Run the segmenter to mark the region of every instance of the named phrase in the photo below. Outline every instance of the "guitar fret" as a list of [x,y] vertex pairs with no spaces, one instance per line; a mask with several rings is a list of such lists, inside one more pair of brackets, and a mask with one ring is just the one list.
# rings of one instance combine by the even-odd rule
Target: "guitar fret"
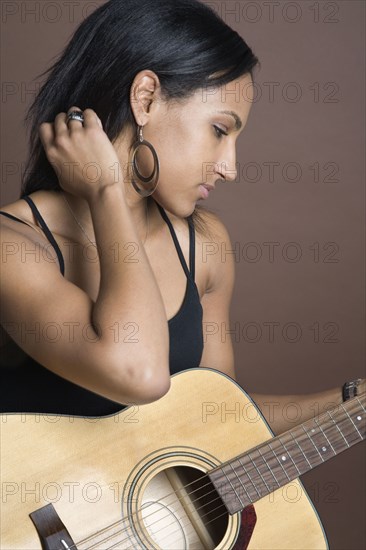
[[273,449],[270,442],[269,441],[268,445],[271,450],[277,461],[284,473],[286,477],[289,481],[291,480],[286,471],[281,461],[278,457],[274,450]]
[[312,444],[314,448],[317,452],[317,453],[321,459],[322,462],[324,462],[324,459],[319,450],[316,446],[313,440],[310,436],[306,430],[304,426],[302,426],[302,428],[304,432]]
[[339,427],[333,418],[330,412],[331,411],[327,411],[327,413],[331,419],[335,428],[336,428],[341,435],[347,446],[349,448],[350,446],[342,431],[341,431]]
[[[363,426],[363,433],[361,433],[362,440],[366,438],[366,429],[365,416],[363,419],[362,416],[361,411],[355,411],[357,412],[356,419],[357,422],[361,422],[363,420],[362,424]],[[357,401],[365,413],[366,413],[366,409],[365,408],[362,404],[359,398],[357,398]]]
[[[237,492],[234,487],[225,471],[223,467],[222,469],[221,469],[224,475],[228,481],[233,490],[238,501],[243,508],[244,506],[244,505],[242,501],[237,493]],[[228,494],[230,494],[229,492]]]
[[[296,468],[298,474],[302,474],[308,471],[310,464],[308,460],[302,449],[295,438],[293,437],[292,433],[288,432],[289,433],[281,434],[281,443],[289,454]],[[284,441],[286,442],[286,446],[284,445]]]
[[327,422],[323,428],[324,436],[327,441],[324,442],[326,446],[328,441],[332,450],[335,455],[349,447],[348,443],[343,433],[339,428],[330,415],[327,415]]
[[[242,462],[240,457],[239,456],[238,461],[243,469],[245,474],[248,478],[250,482],[251,486],[252,485],[256,492],[260,499],[262,496],[262,495],[259,490],[258,492],[257,486],[253,481],[249,473]],[[268,489],[267,485],[266,488]],[[254,500],[251,501],[254,502]]]
[[[239,479],[230,462],[210,472],[209,476],[216,489],[217,490],[229,513],[232,514],[246,507],[247,505],[252,503],[252,500],[247,492],[243,483],[240,483],[240,492],[243,488],[246,493],[246,497],[241,498],[231,480],[230,477],[234,473],[237,479]],[[231,467],[231,471],[227,469]]]
[[365,413],[366,413],[366,409],[365,408],[362,404],[359,398],[357,396],[357,401],[362,408]]
[[362,439],[359,434],[354,428],[349,419],[343,419],[339,424],[340,428],[345,436],[348,442],[352,445],[357,442],[361,441]]
[[[356,442],[360,440],[360,436],[358,430],[355,430],[354,424],[351,419],[346,410],[342,411],[338,410],[335,415],[335,420],[340,431],[341,431],[349,446],[353,445]],[[329,414],[333,417],[331,410]],[[341,409],[344,409],[343,404]]]
[[257,450],[259,455],[263,461],[266,467],[266,470],[273,478],[278,486],[279,487],[281,487],[281,485],[279,484],[277,479],[273,472],[272,468],[270,466],[267,461],[265,456],[262,454],[260,449],[258,448]]
[[[292,456],[290,451],[288,450],[286,446],[278,436],[277,442],[278,441],[285,450],[286,453],[289,457],[296,471],[292,473],[291,474],[292,479],[293,479],[299,476],[301,473],[294,460]],[[290,471],[290,468],[291,464],[287,463],[287,467]]]
[[[302,455],[305,459],[308,464],[310,469],[312,468],[312,466],[303,450],[302,449],[298,442],[294,437],[292,433],[292,431],[290,431],[290,435],[296,444],[299,448]],[[305,471],[306,471],[309,469],[307,468]]]
[[[255,488],[255,486],[249,473],[242,462],[240,458],[239,457],[239,461],[243,468],[245,472],[249,478],[253,485]],[[257,470],[259,474],[261,479],[266,487],[266,488],[269,492],[270,490],[269,486],[268,486],[266,481],[260,472],[259,468],[258,470]]]
[[[238,480],[240,485],[240,489],[244,489],[245,491],[245,488],[243,484],[238,476],[235,471],[230,461],[229,465],[232,471],[235,475],[236,479]],[[241,498],[239,493],[236,490],[233,484],[232,486],[236,495],[240,502],[243,507],[245,506]],[[224,472],[226,476],[230,483],[231,483],[229,478],[228,477],[225,472]]]
[[314,421],[319,430],[326,440],[328,444],[332,450],[335,456],[336,452],[331,442],[327,436],[325,432],[322,428],[318,423],[316,418],[315,417]]
[[[274,490],[272,481],[273,475],[271,477],[271,483],[267,483],[266,478],[266,472],[272,472],[268,464],[263,473],[262,473],[255,460],[249,454],[238,458],[241,467],[244,471],[246,475],[250,482],[248,485],[247,490],[251,499],[251,502],[254,502],[260,498]],[[276,479],[276,487],[279,485]],[[244,461],[241,460],[242,457]]]
[[[256,501],[279,488],[335,455],[351,446],[366,437],[365,409],[363,404],[364,396],[340,405],[334,410],[329,410],[291,430],[261,444],[211,472],[209,476],[222,498],[230,514],[237,512],[248,504]],[[222,484],[224,493],[218,489]]]
[[346,414],[352,423],[354,427],[358,433],[360,437],[361,441],[363,439],[361,434],[357,427],[352,418],[349,414],[347,410],[345,408],[343,404],[341,404],[342,409],[346,412]]
[[[250,480],[253,487],[258,495],[254,494],[251,498],[253,503],[272,491],[273,489],[267,482],[265,478],[260,471],[250,456],[250,453],[239,457],[239,461],[246,474]],[[244,461],[240,460],[243,459]]]
[[320,455],[324,462],[323,454],[326,458],[329,456],[327,454],[330,450],[334,456],[336,453],[333,447],[325,433],[319,425],[315,419],[313,419],[308,429],[303,426],[303,430],[305,431]]

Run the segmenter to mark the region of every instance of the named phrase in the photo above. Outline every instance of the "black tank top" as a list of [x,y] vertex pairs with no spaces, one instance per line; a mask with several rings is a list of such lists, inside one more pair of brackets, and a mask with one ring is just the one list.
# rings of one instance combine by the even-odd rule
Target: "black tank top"
[[[0,412],[32,412],[90,416],[99,416],[111,414],[124,409],[122,405],[83,388],[55,374],[37,362],[24,351],[11,339],[1,350],[0,365]],[[192,217],[187,218],[189,230],[190,247],[189,252],[189,270],[173,227],[164,209],[156,203],[161,214],[168,226],[182,266],[187,278],[185,297],[178,313],[168,321],[169,335],[169,365],[171,374],[190,368],[199,367],[203,349],[202,308],[197,287],[195,283],[195,232]],[[21,198],[27,202],[49,241],[56,251],[62,275],[64,275],[64,261],[61,251],[36,206],[28,195]],[[5,212],[0,213],[29,226],[29,224]]]

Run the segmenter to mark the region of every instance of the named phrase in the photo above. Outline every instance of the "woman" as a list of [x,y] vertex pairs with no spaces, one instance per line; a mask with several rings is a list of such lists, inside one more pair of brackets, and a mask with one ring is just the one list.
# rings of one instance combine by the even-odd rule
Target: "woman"
[[[226,323],[234,280],[234,262],[221,262],[215,256],[203,257],[203,246],[208,240],[230,247],[229,235],[219,219],[196,204],[207,197],[217,181],[236,180],[235,144],[247,121],[253,99],[253,73],[258,61],[248,45],[209,8],[195,0],[126,0],[122,2],[110,0],[94,12],[80,25],[60,59],[56,62],[27,116],[31,123],[30,154],[20,200],[6,206],[1,213],[3,247],[2,286],[2,320],[5,349],[2,362],[1,410],[89,415],[107,415],[131,403],[147,403],[160,398],[169,390],[170,374],[198,366],[212,367],[235,378],[231,341],[222,342],[218,333],[203,345],[202,324],[206,322]],[[302,422],[311,416],[310,402],[333,406],[361,389],[357,380],[346,385],[317,395],[276,397],[283,405],[296,399],[304,412]],[[286,420],[279,407],[269,421],[275,433],[294,426]],[[255,396],[258,406],[271,400],[271,396]],[[238,87],[240,102],[225,86]]]
[[[202,326],[204,322],[227,323],[234,278],[234,262],[221,262],[217,255],[203,256],[208,241],[231,248],[229,236],[220,219],[198,206],[217,182],[236,180],[235,144],[246,123],[251,109],[253,73],[258,61],[244,41],[206,6],[194,0],[123,0],[110,0],[83,21],[49,75],[27,116],[31,126],[29,158],[20,199],[2,209],[2,310],[3,342],[0,407],[3,412],[40,412],[98,416],[110,414],[132,403],[147,403],[160,398],[170,389],[170,374],[198,366],[214,368],[235,378],[232,347],[229,337],[223,343],[218,333],[203,344]],[[302,422],[310,416],[314,400],[328,408],[360,390],[359,381],[340,388],[310,396],[253,396],[259,406],[272,400],[281,403],[267,419],[276,434],[294,426],[281,412],[288,402],[296,399],[304,412]],[[239,90],[240,101],[225,88],[229,84]]]
[[[235,144],[247,121],[252,103],[252,81],[257,58],[243,40],[204,5],[194,0],[128,0],[107,2],[83,22],[49,75],[27,116],[31,126],[29,159],[19,200],[2,208],[2,309],[1,410],[95,416],[111,414],[132,403],[146,403],[161,398],[169,389],[171,374],[197,366],[211,367],[235,378],[232,346],[229,337],[222,341],[219,334],[213,335],[203,344],[202,323],[228,323],[228,313],[234,281],[234,262],[203,253],[206,243],[220,244],[231,250],[230,238],[220,219],[197,205],[217,182],[236,180]],[[345,387],[344,396],[340,387],[312,396],[252,396],[266,414],[268,401],[283,404],[271,409],[267,419],[276,434],[295,425],[283,413],[288,403],[295,401],[302,407],[302,422],[311,416],[315,400],[321,409],[330,407],[363,388],[352,383]],[[231,92],[234,87],[239,90],[240,103]]]

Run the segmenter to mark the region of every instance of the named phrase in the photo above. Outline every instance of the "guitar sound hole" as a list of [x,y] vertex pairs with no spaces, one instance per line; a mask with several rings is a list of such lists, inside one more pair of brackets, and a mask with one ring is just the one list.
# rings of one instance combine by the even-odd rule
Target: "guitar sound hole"
[[212,550],[216,548],[225,535],[228,524],[228,513],[217,492],[207,476],[200,470],[184,466],[176,466],[162,471],[149,482],[142,498],[141,516],[148,535],[157,547],[164,549],[185,550]]

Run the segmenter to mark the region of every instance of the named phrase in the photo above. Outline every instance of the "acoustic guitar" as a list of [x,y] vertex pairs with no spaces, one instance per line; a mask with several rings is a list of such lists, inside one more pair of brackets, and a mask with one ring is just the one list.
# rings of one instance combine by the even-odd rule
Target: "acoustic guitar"
[[160,400],[148,405],[128,407],[118,414],[92,418],[36,414],[2,414],[1,419],[1,550],[116,550],[155,549],[174,550],[317,549],[327,549],[327,540],[316,512],[298,477],[332,457],[365,439],[365,395],[357,397],[274,438],[256,406],[242,389],[228,377],[211,369],[197,368],[173,376],[170,391]]

